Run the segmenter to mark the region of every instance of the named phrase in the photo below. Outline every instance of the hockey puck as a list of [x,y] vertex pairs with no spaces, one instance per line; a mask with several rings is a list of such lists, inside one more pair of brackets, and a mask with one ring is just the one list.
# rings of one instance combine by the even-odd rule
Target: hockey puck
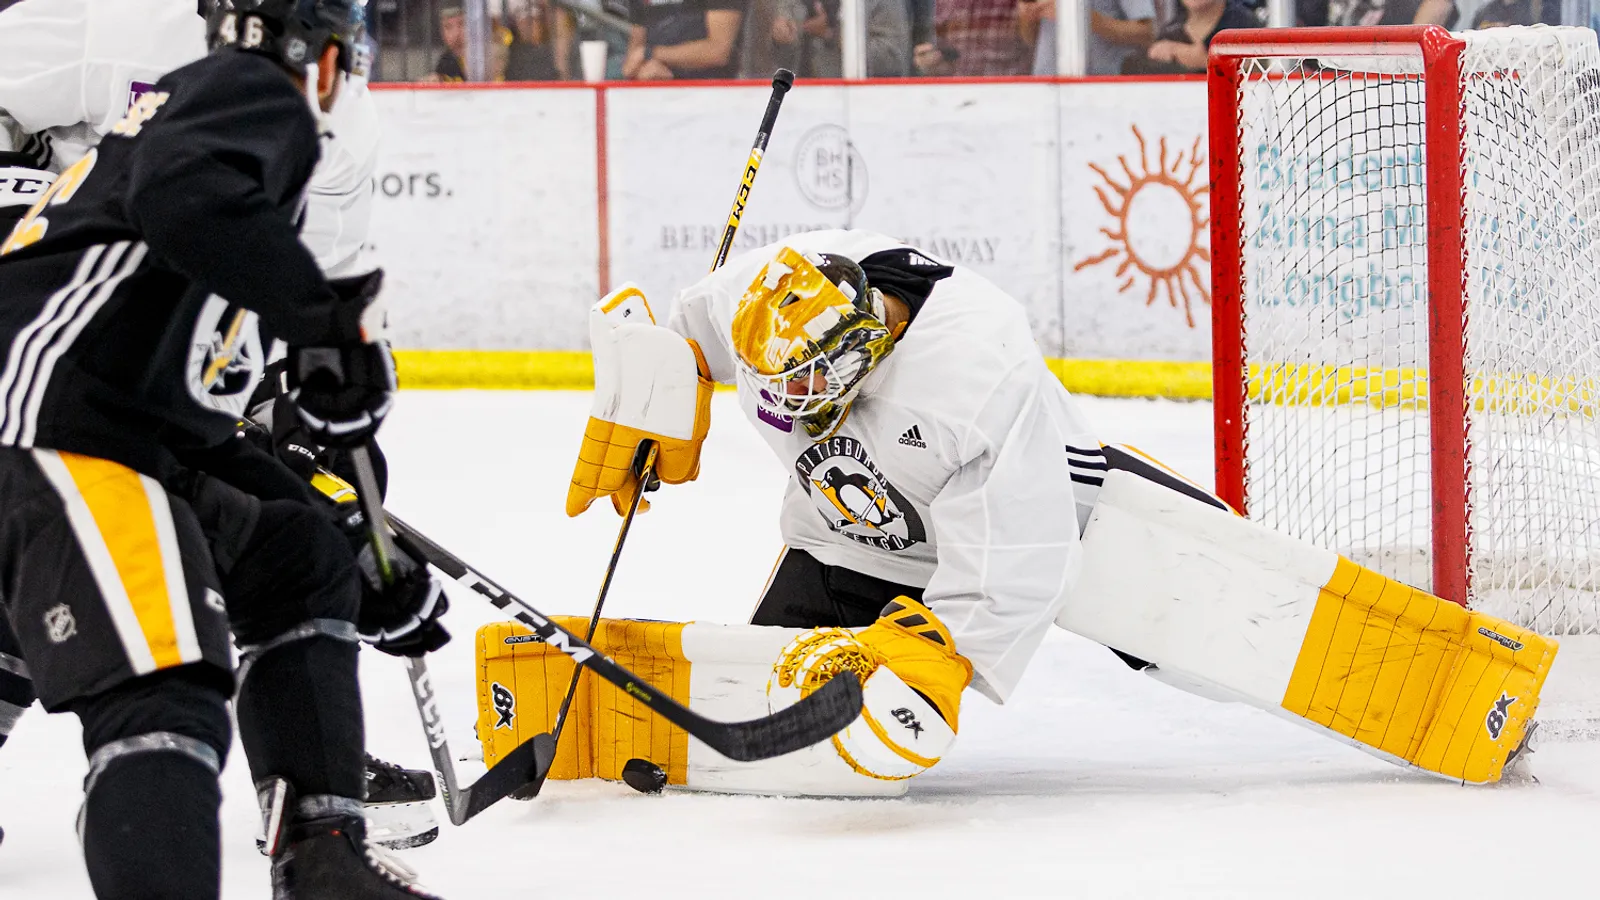
[[638,792],[648,794],[658,794],[662,792],[667,782],[666,773],[659,767],[648,760],[640,758],[631,758],[624,766],[621,774],[624,782]]

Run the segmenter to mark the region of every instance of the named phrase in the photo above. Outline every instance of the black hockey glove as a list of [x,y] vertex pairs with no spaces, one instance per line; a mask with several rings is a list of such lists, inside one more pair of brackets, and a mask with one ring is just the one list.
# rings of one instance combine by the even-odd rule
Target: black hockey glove
[[312,439],[300,417],[293,401],[284,394],[273,401],[269,450],[272,454],[303,479],[309,481],[316,472],[320,462],[320,448]]
[[309,438],[319,445],[345,448],[363,444],[374,434],[392,406],[397,385],[392,353],[381,335],[382,312],[377,300],[383,275],[381,269],[364,276],[329,282],[345,301],[349,316],[362,323],[362,333],[368,336],[368,342],[331,346],[309,346],[290,349],[287,376],[290,398]]
[[335,447],[351,447],[363,444],[374,434],[392,406],[397,385],[392,356],[386,343],[327,347],[310,347],[291,349],[289,374],[290,398],[308,437],[318,444]]
[[363,596],[357,624],[361,640],[390,655],[415,657],[437,650],[450,640],[450,636],[439,620],[448,609],[448,601],[440,583],[425,566],[418,564],[403,553],[397,552],[391,563],[394,579],[387,587],[382,584],[372,547],[364,546],[358,558],[363,576]]

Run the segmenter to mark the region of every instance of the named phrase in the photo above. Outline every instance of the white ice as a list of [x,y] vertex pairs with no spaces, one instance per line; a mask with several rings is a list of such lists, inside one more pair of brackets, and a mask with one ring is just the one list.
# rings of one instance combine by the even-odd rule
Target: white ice
[[[1533,759],[1538,781],[1469,789],[1406,772],[1263,713],[1192,698],[1132,672],[1100,647],[1058,631],[1044,645],[1012,702],[1002,708],[969,693],[956,750],[898,801],[851,801],[638,794],[613,783],[551,783],[534,803],[507,801],[404,858],[446,897],[959,898],[1312,898],[1600,896],[1592,863],[1600,833],[1600,744],[1547,743]],[[393,470],[390,508],[546,612],[588,613],[619,521],[606,510],[569,521],[562,512],[565,487],[590,401],[579,393],[407,393],[383,434]],[[774,514],[786,473],[721,394],[699,482],[654,494],[656,508],[638,521],[606,610],[612,616],[743,622],[779,548]],[[76,720],[33,709],[0,753],[0,900],[91,898],[73,828],[84,769]],[[1211,473],[1210,405],[1083,399],[1102,438],[1135,444],[1207,484]],[[379,653],[362,653],[370,749],[384,757],[422,768],[428,760],[401,665]],[[453,642],[434,661],[456,754],[474,753],[472,634],[496,612],[470,594],[453,590]],[[224,775],[225,897],[268,898],[267,864],[254,850],[255,803],[237,742]]]

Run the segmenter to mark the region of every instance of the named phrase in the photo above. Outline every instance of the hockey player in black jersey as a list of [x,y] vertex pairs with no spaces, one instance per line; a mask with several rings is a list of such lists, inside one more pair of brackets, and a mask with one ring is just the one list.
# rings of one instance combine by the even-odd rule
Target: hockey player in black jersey
[[[395,654],[427,652],[448,638],[435,621],[444,604],[431,577],[408,577],[402,589],[361,598],[355,556],[331,519],[280,464],[233,438],[269,334],[291,344],[290,378],[302,420],[317,440],[334,445],[364,441],[390,406],[394,384],[387,349],[375,340],[380,319],[377,276],[329,284],[296,237],[295,220],[318,149],[316,105],[331,106],[360,12],[353,0],[234,0],[213,13],[210,26],[218,51],[159,80],[103,142],[53,183],[0,248],[0,602],[43,705],[80,716],[89,762],[81,834],[91,881],[101,898],[214,898],[220,890],[216,776],[230,743],[226,701],[237,683],[236,710],[251,771],[278,817],[270,823],[275,897],[401,898],[427,895],[367,848],[358,803],[363,793],[361,716],[353,641],[362,634]],[[227,644],[230,627],[241,649],[240,673],[233,678]]]

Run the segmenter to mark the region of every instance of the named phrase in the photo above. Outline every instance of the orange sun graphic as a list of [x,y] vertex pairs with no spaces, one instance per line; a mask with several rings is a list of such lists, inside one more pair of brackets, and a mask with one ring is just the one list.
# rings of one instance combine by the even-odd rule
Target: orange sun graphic
[[1136,283],[1138,272],[1150,279],[1145,305],[1153,305],[1164,288],[1169,305],[1176,310],[1181,300],[1188,327],[1194,328],[1193,302],[1197,298],[1209,304],[1209,249],[1205,246],[1209,227],[1206,198],[1210,188],[1202,171],[1205,163],[1198,136],[1189,151],[1177,151],[1170,160],[1165,136],[1158,141],[1158,165],[1152,168],[1147,157],[1147,143],[1136,125],[1131,129],[1139,145],[1140,171],[1134,171],[1126,154],[1117,157],[1127,181],[1125,186],[1095,162],[1088,165],[1105,183],[1094,188],[1102,206],[1116,223],[1116,228],[1101,227],[1100,232],[1114,242],[1112,246],[1075,264],[1074,271],[1120,259],[1114,274],[1124,278],[1118,293],[1124,293]]

